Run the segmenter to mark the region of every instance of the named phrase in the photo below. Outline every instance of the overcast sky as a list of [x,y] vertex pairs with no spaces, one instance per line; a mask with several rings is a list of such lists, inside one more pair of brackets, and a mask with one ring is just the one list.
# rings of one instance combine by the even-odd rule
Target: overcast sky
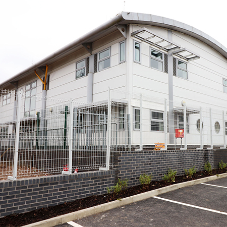
[[174,19],[192,26],[206,33],[227,47],[226,10],[227,0],[218,0],[214,1],[202,0],[191,0],[189,1],[177,0],[90,0],[0,0],[0,26],[1,30],[0,37],[0,83],[19,73],[49,55],[104,23],[116,16],[119,12],[124,11],[147,13]]

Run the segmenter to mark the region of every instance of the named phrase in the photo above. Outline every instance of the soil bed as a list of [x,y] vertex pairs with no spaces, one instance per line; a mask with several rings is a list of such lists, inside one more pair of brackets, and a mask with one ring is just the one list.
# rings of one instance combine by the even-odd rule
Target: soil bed
[[[191,178],[184,176],[177,176],[174,183],[167,183],[163,181],[153,181],[148,185],[144,186],[140,185],[128,188],[125,190],[117,194],[113,193],[111,194],[97,195],[81,199],[50,207],[46,208],[43,208],[29,212],[20,214],[13,214],[0,219],[0,226],[8,227],[12,227],[16,226],[17,227],[33,223],[65,214],[98,205],[119,199],[119,198],[123,198],[127,197],[148,191],[174,184],[197,179],[209,176],[208,172],[204,171],[200,171],[196,173]],[[224,173],[227,171],[227,168],[221,170],[212,170],[212,175]]]

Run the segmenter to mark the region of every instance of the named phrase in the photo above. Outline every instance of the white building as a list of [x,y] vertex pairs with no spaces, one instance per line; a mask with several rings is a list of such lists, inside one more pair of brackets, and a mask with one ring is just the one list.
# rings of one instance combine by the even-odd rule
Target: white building
[[[177,142],[174,138],[176,128],[185,128],[185,137],[182,144],[200,146],[207,145],[211,146],[216,145],[225,146],[225,137],[227,125],[226,107],[227,99],[227,49],[210,36],[195,28],[177,21],[162,17],[152,15],[127,12],[122,12],[111,20],[46,58],[29,68],[11,78],[0,85],[2,91],[0,107],[1,113],[1,133],[13,133],[13,126],[7,128],[16,118],[16,108],[17,104],[14,93],[2,92],[4,90],[22,91],[21,110],[20,118],[21,122],[31,119],[30,127],[37,128],[37,112],[41,111],[52,112],[53,99],[70,100],[82,104],[100,103],[104,106],[97,119],[92,120],[86,117],[86,121],[90,122],[88,128],[92,124],[101,125],[106,124],[108,93],[110,87],[110,97],[114,104],[112,108],[112,128],[112,140],[116,140],[116,146],[125,143],[135,146],[153,145],[159,141],[169,145]],[[85,121],[77,112],[76,122]],[[46,74],[46,89],[44,89],[45,79]],[[47,127],[53,127],[52,123]],[[83,127],[83,123],[79,126]]]

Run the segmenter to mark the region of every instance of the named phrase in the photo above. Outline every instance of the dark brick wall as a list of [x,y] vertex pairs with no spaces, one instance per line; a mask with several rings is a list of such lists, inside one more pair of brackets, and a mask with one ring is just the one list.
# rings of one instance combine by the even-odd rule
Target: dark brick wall
[[116,163],[115,162],[116,178],[124,179],[128,179],[128,186],[139,185],[139,176],[144,173],[147,174],[152,174],[154,180],[158,180],[162,178],[164,174],[166,174],[169,168],[177,171],[177,175],[181,175],[184,174],[184,169],[188,169],[194,166],[198,170],[203,170],[205,162],[209,161],[213,167],[214,166],[213,157],[213,150],[205,150],[169,151],[156,151],[152,150],[150,151],[142,151],[134,152],[136,151],[128,152],[130,151],[122,152],[115,152],[115,156],[117,156],[119,161],[120,162]]
[[227,163],[227,149],[218,149],[220,150],[215,150],[214,155],[214,168],[218,168],[219,164],[219,163],[221,160],[225,163]]
[[0,181],[0,218],[13,213],[21,213],[44,207],[51,206],[78,199],[87,197],[93,195],[102,194],[106,193],[106,188],[115,185],[118,179],[129,179],[128,186],[139,185],[139,176],[144,173],[148,174],[152,173],[154,180],[161,179],[167,172],[169,168],[176,170],[178,175],[184,174],[184,169],[188,169],[194,166],[198,170],[203,170],[204,163],[208,161],[211,163],[213,168],[217,168],[220,161],[227,162],[227,150],[203,150],[171,151],[116,151],[111,154],[112,159],[113,169],[109,171],[101,171],[81,173],[69,175],[65,175],[49,176],[37,178],[21,179],[14,181]]
[[52,206],[63,203],[68,201],[72,201],[80,198],[84,198],[93,195],[102,194],[106,193],[106,188],[114,185],[114,170],[109,171],[80,173],[77,174],[52,176],[37,178],[27,179],[23,179],[15,181],[0,181],[0,217],[4,217],[13,213],[21,213],[26,212],[44,207]]

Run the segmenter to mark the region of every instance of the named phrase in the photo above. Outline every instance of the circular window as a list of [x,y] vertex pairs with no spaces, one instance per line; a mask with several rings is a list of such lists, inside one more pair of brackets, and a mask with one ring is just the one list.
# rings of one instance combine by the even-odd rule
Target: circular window
[[[197,129],[200,133],[200,119],[198,119],[196,124],[197,128]],[[203,121],[202,123],[202,129],[203,127]]]
[[218,133],[220,132],[220,124],[217,120],[215,123],[215,132]]

